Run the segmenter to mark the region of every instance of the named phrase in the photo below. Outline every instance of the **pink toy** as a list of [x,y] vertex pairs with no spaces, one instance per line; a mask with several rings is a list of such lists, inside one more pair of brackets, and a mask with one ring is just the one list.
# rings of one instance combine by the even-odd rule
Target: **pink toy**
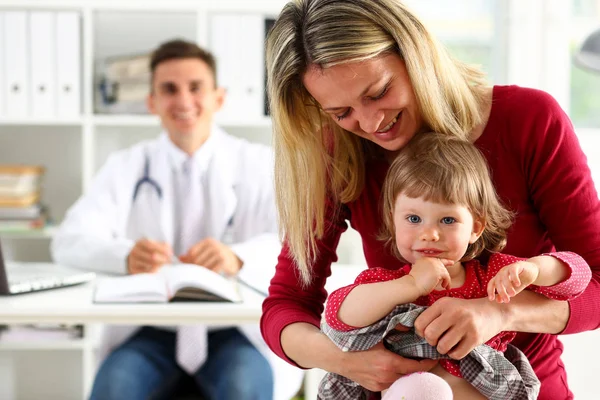
[[448,383],[438,376],[431,373],[421,372],[423,373],[414,373],[398,379],[385,393],[381,400],[453,400],[452,391]]

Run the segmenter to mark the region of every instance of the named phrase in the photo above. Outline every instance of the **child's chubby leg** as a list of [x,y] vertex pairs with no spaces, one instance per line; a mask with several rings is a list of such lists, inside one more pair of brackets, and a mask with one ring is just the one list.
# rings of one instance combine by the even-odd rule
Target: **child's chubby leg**
[[449,373],[438,365],[429,372],[417,373],[410,374],[398,379],[388,390],[383,393],[382,400],[449,400],[453,399],[462,400],[485,400],[485,397],[468,382]]
[[464,379],[451,374],[438,364],[430,372],[441,378],[451,387],[454,399],[463,400],[487,400],[486,397],[467,381]]
[[453,400],[453,394],[450,385],[441,378],[432,373],[426,372],[417,372],[402,377],[395,381],[390,388],[382,393],[382,400]]

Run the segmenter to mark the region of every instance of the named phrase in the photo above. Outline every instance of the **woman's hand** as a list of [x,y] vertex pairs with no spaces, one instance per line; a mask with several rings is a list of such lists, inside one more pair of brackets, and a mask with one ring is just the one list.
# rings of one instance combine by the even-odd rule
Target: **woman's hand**
[[424,338],[442,354],[446,354],[455,359],[462,359],[476,347],[484,343],[497,334],[505,330],[504,321],[503,305],[491,302],[486,298],[469,300],[453,298],[441,298],[421,314],[415,321],[415,330],[417,334]]
[[343,352],[322,332],[314,325],[303,322],[298,322],[286,326],[281,333],[281,345],[286,355],[301,367],[310,368],[318,368],[341,375],[372,391],[379,391],[389,388],[399,377],[413,372],[428,371],[438,365],[436,360],[428,360],[417,361],[402,357],[388,350],[380,343],[365,351],[359,351]]
[[379,392],[388,388],[399,378],[404,375],[415,372],[424,371],[429,371],[437,365],[437,360],[424,360],[418,361],[405,358],[398,355],[386,349],[381,342],[372,348],[366,351],[344,353],[344,359],[336,371],[332,371],[356,382],[365,388],[375,392]]

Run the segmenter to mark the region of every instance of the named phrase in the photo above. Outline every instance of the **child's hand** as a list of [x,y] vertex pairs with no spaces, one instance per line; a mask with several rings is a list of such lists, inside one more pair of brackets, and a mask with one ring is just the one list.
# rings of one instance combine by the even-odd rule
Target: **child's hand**
[[447,289],[450,287],[451,280],[446,265],[453,265],[454,261],[436,258],[425,257],[417,260],[412,266],[409,275],[413,277],[415,286],[420,296],[427,295],[439,285]]
[[509,302],[512,297],[519,293],[536,280],[539,274],[539,267],[534,263],[527,261],[518,261],[502,268],[490,281],[487,288],[489,301],[495,300],[499,303]]

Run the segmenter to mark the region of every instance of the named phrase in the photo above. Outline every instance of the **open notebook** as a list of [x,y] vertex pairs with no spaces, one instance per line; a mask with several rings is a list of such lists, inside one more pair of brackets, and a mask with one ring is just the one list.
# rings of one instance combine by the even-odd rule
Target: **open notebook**
[[96,284],[94,296],[94,303],[121,303],[187,301],[242,302],[240,292],[236,281],[225,277],[208,269],[196,265],[184,264],[165,265],[155,273],[139,274],[99,279]]

